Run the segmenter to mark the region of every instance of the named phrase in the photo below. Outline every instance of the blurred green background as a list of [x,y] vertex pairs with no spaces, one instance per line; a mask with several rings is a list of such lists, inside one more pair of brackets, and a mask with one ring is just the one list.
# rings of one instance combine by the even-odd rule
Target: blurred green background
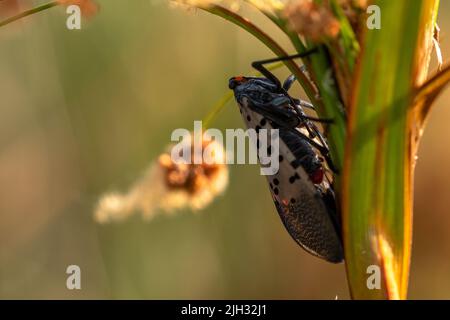
[[[200,214],[184,211],[172,216],[162,214],[146,223],[137,215],[120,224],[98,225],[92,219],[93,209],[101,193],[114,189],[125,190],[169,143],[172,130],[180,127],[192,129],[193,120],[201,120],[226,91],[229,76],[250,73],[250,61],[273,56],[270,52],[249,35],[218,18],[202,12],[169,9],[165,1],[131,0],[102,0],[100,13],[89,21],[84,21],[81,31],[70,31],[65,28],[66,16],[63,8],[56,8],[0,29],[0,298],[22,298],[229,299],[324,299],[349,299],[344,266],[329,264],[307,254],[294,243],[280,222],[265,182],[257,166],[230,166],[230,185],[225,194]],[[450,90],[438,100],[421,146],[416,174],[414,238],[409,298],[450,298],[450,188],[449,107]],[[440,20],[444,58],[450,57],[450,2],[442,0]],[[234,103],[230,103],[212,126],[223,129],[244,126]],[[82,273],[82,290],[66,290],[66,267],[72,264],[80,265]],[[251,17],[276,37],[281,35],[262,16],[248,12]],[[280,78],[288,74],[284,71],[279,71]]]

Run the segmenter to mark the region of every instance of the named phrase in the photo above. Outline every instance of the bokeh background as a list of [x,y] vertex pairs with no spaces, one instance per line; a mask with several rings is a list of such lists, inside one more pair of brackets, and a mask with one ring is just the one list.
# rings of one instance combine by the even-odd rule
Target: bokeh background
[[[226,193],[200,214],[187,210],[171,216],[160,214],[149,223],[136,216],[118,224],[98,225],[92,219],[93,210],[100,195],[109,190],[125,190],[168,144],[172,130],[179,127],[191,129],[195,120],[202,119],[226,90],[229,76],[250,72],[250,61],[273,55],[257,41],[232,25],[202,12],[170,9],[165,1],[132,0],[100,0],[101,10],[94,18],[84,22],[81,31],[70,31],[65,28],[66,15],[63,8],[55,8],[0,29],[0,298],[46,298],[205,299],[251,298],[258,299],[349,299],[344,266],[328,264],[307,254],[294,243],[284,229],[276,213],[265,182],[257,166],[230,166],[230,183]],[[450,137],[450,89],[439,100],[430,120],[420,151],[416,175],[413,255],[409,297],[420,299],[450,299],[450,150],[448,142]],[[444,58],[450,58],[450,1],[442,1],[440,19]],[[242,127],[240,116],[231,102],[212,126],[223,129]],[[72,264],[80,265],[82,272],[82,290],[66,290],[66,267]],[[263,17],[253,13],[247,14],[275,36],[282,37]],[[284,71],[279,71],[280,78],[288,74]]]

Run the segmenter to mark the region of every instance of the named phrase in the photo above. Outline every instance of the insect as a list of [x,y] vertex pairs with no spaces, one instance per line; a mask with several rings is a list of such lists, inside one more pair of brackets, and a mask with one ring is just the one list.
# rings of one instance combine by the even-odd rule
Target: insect
[[[331,182],[327,180],[325,161],[329,168],[334,170],[326,140],[313,122],[322,122],[329,123],[330,121],[307,116],[303,108],[315,109],[313,105],[307,102],[290,97],[288,91],[296,79],[291,75],[283,84],[263,65],[289,59],[305,57],[313,51],[302,54],[253,62],[253,67],[259,71],[265,77],[234,77],[229,80],[229,88],[234,91],[234,95],[247,128],[258,131],[263,128],[269,130],[278,128],[279,140],[279,169],[277,173],[267,176],[268,182],[274,203],[284,225],[291,236],[303,249],[316,256],[336,264],[343,260],[343,253],[339,219],[336,211],[335,198]],[[257,149],[259,144],[257,140]]]

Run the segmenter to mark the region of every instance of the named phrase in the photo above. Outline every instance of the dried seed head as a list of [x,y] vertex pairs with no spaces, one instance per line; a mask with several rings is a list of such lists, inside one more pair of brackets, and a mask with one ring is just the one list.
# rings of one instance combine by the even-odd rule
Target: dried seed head
[[[169,153],[162,154],[159,158],[159,163],[165,174],[165,180],[167,188],[176,190],[177,189],[185,190],[189,193],[194,194],[198,192],[201,188],[205,187],[208,181],[213,181],[218,171],[221,171],[224,166],[224,154],[222,148],[218,143],[213,141],[208,138],[204,138],[201,142],[201,148],[197,151],[200,151],[199,157],[203,157],[204,150],[209,150],[212,159],[207,163],[203,162],[200,164],[177,163],[173,161]],[[190,147],[190,154],[193,155],[196,151],[193,144]],[[186,162],[191,162],[188,158]]]
[[[157,212],[157,208],[169,213],[177,209],[188,208],[195,210],[203,209],[225,190],[228,182],[228,170],[224,162],[224,151],[222,145],[204,136],[199,149],[203,153],[207,151],[211,156],[207,163],[203,162],[199,164],[174,162],[171,156],[172,146],[167,152],[160,155],[157,161],[151,164],[146,173],[124,194],[113,193],[107,194],[100,199],[94,215],[96,221],[100,223],[123,220],[137,210],[146,218],[152,218]],[[194,153],[193,139],[185,139],[183,143],[188,143],[188,148]]]
[[320,5],[310,0],[300,0],[298,1],[291,1],[285,8],[284,13],[292,29],[301,35],[315,42],[321,41],[325,38],[335,38],[339,34],[340,28],[339,23],[327,5]]

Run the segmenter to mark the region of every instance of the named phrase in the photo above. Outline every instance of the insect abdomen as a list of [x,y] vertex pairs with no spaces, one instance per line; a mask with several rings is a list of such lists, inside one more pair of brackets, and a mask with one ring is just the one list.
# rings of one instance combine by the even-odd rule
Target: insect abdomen
[[[274,181],[278,182],[278,186],[271,190],[278,213],[285,227],[291,236],[302,248],[311,253],[330,262],[337,263],[343,261],[343,252],[334,199],[331,190],[323,191],[311,182],[310,173],[307,172],[306,167],[311,171],[321,169],[320,161],[315,156],[314,151],[310,145],[299,137],[293,137],[289,134],[285,135],[280,129],[280,137],[289,139],[281,139],[280,146],[280,153],[286,158],[304,159],[301,161],[281,162],[279,173],[274,177],[268,177],[269,184],[274,188]],[[298,148],[291,149],[294,145]]]

